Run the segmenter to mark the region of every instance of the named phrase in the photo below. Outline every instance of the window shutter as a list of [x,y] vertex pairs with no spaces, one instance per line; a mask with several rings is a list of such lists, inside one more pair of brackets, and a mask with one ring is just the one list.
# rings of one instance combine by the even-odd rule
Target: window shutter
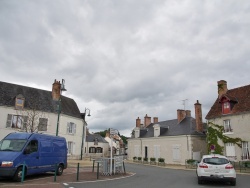
[[73,147],[72,151],[72,155],[76,154],[75,153],[75,142],[73,142],[72,147]]
[[11,113],[10,115],[9,113],[7,116],[6,128],[11,127],[12,117]]
[[47,129],[48,119],[46,118],[39,118],[38,132],[39,131],[47,131]]
[[67,126],[67,134],[69,134],[70,124],[68,121]]
[[27,128],[27,126],[28,116],[23,116],[23,123],[21,129],[23,130]]
[[76,132],[76,124],[73,124],[73,134],[77,133]]

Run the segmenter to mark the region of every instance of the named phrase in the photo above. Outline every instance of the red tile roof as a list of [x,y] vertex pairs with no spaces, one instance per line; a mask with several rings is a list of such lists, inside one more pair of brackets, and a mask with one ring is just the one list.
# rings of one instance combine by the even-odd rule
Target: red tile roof
[[[250,113],[250,85],[246,85],[248,86],[244,86],[229,90],[227,92],[224,96],[231,100],[231,101],[235,103],[230,114],[235,114],[248,113],[246,112]],[[222,112],[222,105],[223,104],[219,103],[219,99],[218,97],[208,113],[205,118],[207,119],[211,119],[219,117],[223,115]]]

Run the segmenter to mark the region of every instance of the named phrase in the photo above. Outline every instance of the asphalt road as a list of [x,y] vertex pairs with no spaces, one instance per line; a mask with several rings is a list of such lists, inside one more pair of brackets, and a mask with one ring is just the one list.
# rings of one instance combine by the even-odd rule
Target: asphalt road
[[[64,188],[80,188],[84,187],[93,188],[148,188],[158,188],[162,187],[177,188],[189,188],[204,187],[208,188],[210,187],[215,188],[233,187],[229,184],[214,182],[198,185],[195,170],[182,170],[162,168],[153,166],[149,166],[140,164],[130,164],[126,163],[126,172],[136,172],[133,176],[121,179],[115,180],[102,181],[94,182],[84,182],[64,184]],[[237,174],[237,185],[234,187],[241,188],[245,188],[250,187],[249,182],[250,175]]]

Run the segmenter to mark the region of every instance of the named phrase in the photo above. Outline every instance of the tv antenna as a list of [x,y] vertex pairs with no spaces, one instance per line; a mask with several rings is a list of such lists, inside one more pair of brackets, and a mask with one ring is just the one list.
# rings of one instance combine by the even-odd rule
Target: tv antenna
[[186,106],[186,101],[188,101],[188,99],[183,99],[185,100],[181,100],[182,102],[183,107],[184,105],[184,111]]

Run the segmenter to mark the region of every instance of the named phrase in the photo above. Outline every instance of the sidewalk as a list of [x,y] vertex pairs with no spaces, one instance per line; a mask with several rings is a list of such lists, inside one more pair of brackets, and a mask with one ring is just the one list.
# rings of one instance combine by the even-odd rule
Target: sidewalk
[[[60,188],[64,187],[63,183],[64,184],[68,182],[91,182],[108,180],[112,179],[116,179],[125,178],[130,176],[134,174],[128,172],[127,171],[125,175],[123,172],[110,176],[109,175],[105,176],[101,174],[100,173],[98,177],[97,175],[97,164],[95,164],[94,172],[92,172],[93,168],[93,161],[92,161],[88,158],[89,159],[77,160],[68,160],[68,168],[64,170],[64,171],[62,176],[56,176],[56,180],[54,174],[55,173],[50,173],[32,176],[26,177],[24,182],[14,182],[11,180],[5,179],[7,180],[0,179],[0,187],[3,188],[49,188]],[[79,164],[79,169],[78,178],[77,176],[77,172],[78,162]]]

